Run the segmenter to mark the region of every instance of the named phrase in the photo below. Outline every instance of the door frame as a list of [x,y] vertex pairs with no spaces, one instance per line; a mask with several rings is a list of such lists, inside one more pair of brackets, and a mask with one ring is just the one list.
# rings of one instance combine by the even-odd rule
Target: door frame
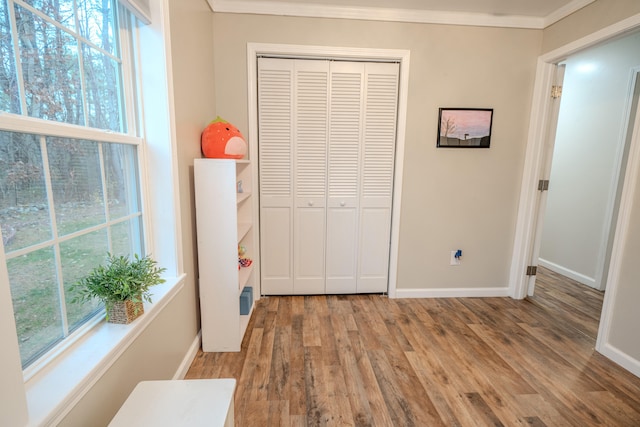
[[[533,254],[539,201],[537,183],[543,173],[547,132],[552,113],[552,104],[550,94],[554,76],[555,65],[575,53],[597,44],[640,28],[640,13],[538,57],[529,130],[525,158],[510,275],[509,295],[516,299],[524,299],[527,294],[529,279],[525,272]],[[632,192],[636,184],[634,175],[640,168],[640,138],[638,134],[640,119],[636,117],[636,132],[631,144],[616,229],[607,282],[607,290],[604,300],[596,346],[596,350],[620,363],[619,358],[608,349],[608,345],[613,307],[617,286],[625,234],[629,224]]]
[[[363,61],[397,61],[400,65],[397,118],[392,213],[388,281],[388,294],[390,298],[396,298],[400,221],[405,141],[410,61],[410,51],[399,49],[385,49],[277,44],[259,43],[247,43],[248,116],[249,124],[249,154],[253,171],[253,188],[257,191],[259,187],[258,166],[256,161],[258,157],[257,73],[257,58],[262,55],[287,57],[303,59],[333,59]],[[260,248],[259,235],[259,227],[254,227],[254,240]],[[253,212],[259,212],[259,201],[257,197],[253,199]]]
[[[551,98],[549,114],[545,132],[542,162],[540,166],[540,179],[549,180],[551,173],[553,156],[554,152],[561,101],[561,97]],[[527,265],[537,266],[539,263],[539,253],[541,248],[548,191],[537,191],[537,196],[534,231],[532,248]],[[552,84],[558,86],[562,87],[563,84],[566,65],[554,64],[553,77]],[[536,276],[527,276],[527,295],[531,297],[534,293]]]

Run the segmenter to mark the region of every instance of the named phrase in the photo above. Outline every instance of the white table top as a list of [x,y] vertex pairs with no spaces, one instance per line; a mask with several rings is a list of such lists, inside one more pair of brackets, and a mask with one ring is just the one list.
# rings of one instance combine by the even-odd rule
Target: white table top
[[232,404],[236,383],[236,379],[201,379],[191,380],[143,381],[137,385],[111,422],[108,427],[181,426],[187,426],[191,427],[202,426],[213,427],[224,426],[229,410],[233,411]]

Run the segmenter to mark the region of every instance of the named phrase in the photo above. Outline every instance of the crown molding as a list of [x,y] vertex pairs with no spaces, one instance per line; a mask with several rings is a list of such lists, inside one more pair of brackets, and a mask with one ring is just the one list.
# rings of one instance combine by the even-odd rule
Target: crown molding
[[362,7],[357,7],[334,5],[323,5],[312,3],[296,3],[276,1],[229,0],[207,0],[211,8],[215,12],[307,17],[399,22],[454,25],[542,29],[596,0],[576,0],[546,17],[537,17],[517,15],[500,15],[494,14],[405,9]]
[[596,0],[573,0],[573,1],[551,13],[543,19],[545,28],[557,22],[584,7],[594,2]]

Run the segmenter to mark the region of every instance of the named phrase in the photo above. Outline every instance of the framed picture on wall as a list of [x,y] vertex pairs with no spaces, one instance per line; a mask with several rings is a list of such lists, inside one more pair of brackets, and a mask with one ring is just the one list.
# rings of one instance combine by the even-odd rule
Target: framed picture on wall
[[458,148],[489,148],[490,144],[492,124],[493,109],[481,108],[440,108],[438,130],[437,147]]

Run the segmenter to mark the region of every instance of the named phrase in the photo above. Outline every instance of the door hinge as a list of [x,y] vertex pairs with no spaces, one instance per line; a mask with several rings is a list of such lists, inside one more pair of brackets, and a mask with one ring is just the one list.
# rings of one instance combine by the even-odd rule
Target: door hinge
[[535,276],[537,273],[537,266],[527,266],[526,273],[527,276]]
[[539,180],[538,189],[538,191],[548,191],[549,187],[549,180]]
[[560,98],[562,93],[562,86],[560,85],[553,85],[551,89],[551,98],[554,99]]

